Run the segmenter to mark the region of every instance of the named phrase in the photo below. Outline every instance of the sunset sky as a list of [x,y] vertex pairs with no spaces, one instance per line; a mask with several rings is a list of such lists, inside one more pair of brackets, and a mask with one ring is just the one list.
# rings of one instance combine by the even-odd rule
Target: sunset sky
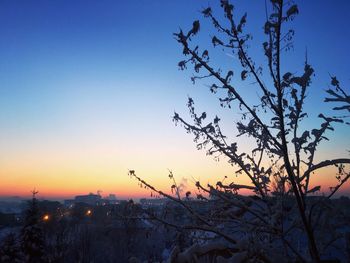
[[[200,10],[210,5],[221,15],[217,1],[183,0],[170,1],[160,0],[104,0],[100,1],[70,0],[51,1],[3,0],[0,4],[0,196],[28,195],[33,188],[38,189],[42,198],[65,197],[102,190],[102,196],[113,192],[119,197],[133,197],[148,196],[149,192],[139,188],[136,181],[129,178],[127,174],[129,169],[133,169],[142,177],[162,189],[169,189],[168,168],[173,171],[177,180],[191,188],[194,179],[200,179],[203,183],[214,182],[226,176],[233,176],[233,169],[222,159],[219,163],[205,155],[205,151],[197,151],[191,136],[171,121],[175,110],[188,118],[186,104],[188,96],[193,97],[199,110],[207,110],[211,117],[217,114],[226,119],[238,118],[234,112],[220,109],[217,97],[212,95],[204,84],[192,85],[190,78],[192,71],[178,71],[177,63],[182,59],[182,50],[171,34],[182,28],[189,29],[195,19],[202,18]],[[306,124],[311,127],[320,123],[315,116],[326,110],[322,101],[329,83],[329,74],[336,74],[345,87],[349,87],[349,64],[350,52],[348,46],[350,38],[349,19],[350,1],[315,0],[311,1],[299,1],[300,13],[292,24],[296,32],[293,50],[284,57],[284,67],[296,73],[302,71],[306,47],[309,61],[315,69],[315,75],[309,95],[307,109],[310,113],[310,121]],[[258,63],[264,65],[261,42],[264,36],[262,27],[265,19],[264,1],[249,0],[245,1],[234,1],[238,12],[248,11],[248,30],[254,37],[251,47],[251,55],[260,59]],[[343,157],[350,148],[349,127],[339,127],[335,134],[329,136],[333,142],[324,144],[318,157]],[[211,46],[208,36],[213,34],[208,23],[203,23],[200,33],[200,46]],[[216,63],[226,65],[232,57],[224,55],[216,59]],[[325,171],[320,177],[321,184],[327,186],[336,181],[328,181]],[[349,193],[348,184],[342,193]],[[229,128],[235,128],[231,122]]]

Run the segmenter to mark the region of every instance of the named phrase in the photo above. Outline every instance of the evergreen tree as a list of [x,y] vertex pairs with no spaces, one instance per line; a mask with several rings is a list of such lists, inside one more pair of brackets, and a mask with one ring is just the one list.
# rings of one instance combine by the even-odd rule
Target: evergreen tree
[[6,236],[1,245],[0,250],[0,262],[5,263],[10,263],[23,262],[22,258],[22,254],[17,240],[15,234],[11,233]]
[[42,229],[40,225],[40,215],[37,200],[35,195],[39,192],[33,191],[33,195],[32,199],[29,203],[29,206],[25,213],[24,225],[21,234],[21,245],[23,252],[25,256],[25,261],[29,263],[33,262],[34,263],[45,262],[45,244],[44,237]]

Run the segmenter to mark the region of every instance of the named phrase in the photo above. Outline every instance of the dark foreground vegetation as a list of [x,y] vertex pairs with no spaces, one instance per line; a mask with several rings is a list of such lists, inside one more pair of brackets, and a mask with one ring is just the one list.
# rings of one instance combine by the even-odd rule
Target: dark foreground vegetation
[[[186,213],[187,209],[178,203],[167,199],[149,199],[137,204],[132,201],[122,201],[117,204],[107,204],[91,205],[83,203],[77,203],[69,207],[64,207],[60,202],[44,201],[39,201],[34,197],[27,205],[21,214],[0,214],[0,262],[136,262],[241,262],[237,255],[243,256],[224,238],[208,231],[189,227],[178,227],[198,224],[193,217]],[[308,201],[309,205],[318,203],[320,209],[326,209],[332,216],[328,218],[321,216],[314,225],[322,224],[322,234],[326,241],[322,254],[323,258],[337,262],[346,262],[346,258],[350,256],[350,229],[348,225],[350,218],[350,198],[344,197],[339,199],[329,200],[324,197],[311,197]],[[241,199],[245,202],[246,208],[237,209],[228,206],[213,197],[206,200],[195,200],[188,198],[181,200],[186,207],[190,207],[197,216],[216,215],[222,229],[231,230],[235,229],[235,236],[240,236],[252,248],[257,245],[257,241],[244,239],[249,234],[245,228],[226,220],[223,211],[235,217],[243,219],[256,203],[253,197],[246,196]],[[299,248],[305,246],[306,240],[301,227],[299,233],[293,238]],[[286,200],[285,210],[292,209],[292,200]],[[265,239],[262,235],[255,233],[257,239]],[[275,258],[281,262],[290,262],[286,259]],[[270,202],[277,202],[277,198],[271,197]],[[196,261],[191,261],[192,256],[196,255]],[[265,240],[267,247],[269,241]]]
[[[161,202],[146,203],[142,206],[131,201],[123,202],[117,205],[103,204],[91,206],[81,203],[65,209],[58,203],[38,203],[34,194],[23,216],[1,215],[1,219],[13,231],[1,238],[0,261],[5,262],[165,262],[173,263],[216,262],[350,262],[349,198],[333,199],[350,177],[349,139],[345,138],[343,148],[334,153],[320,152],[320,146],[330,140],[337,129],[349,128],[350,95],[334,75],[327,76],[328,87],[325,91],[324,101],[310,100],[309,96],[315,71],[306,52],[303,56],[303,68],[285,63],[284,54],[293,50],[294,29],[290,25],[300,11],[294,1],[274,0],[266,1],[264,13],[266,17],[262,32],[265,40],[260,45],[265,60],[257,62],[250,53],[250,46],[253,36],[245,32],[247,13],[239,13],[228,0],[220,0],[220,14],[209,6],[202,11],[203,18],[212,28],[204,33],[210,36],[208,45],[196,40],[206,22],[195,20],[189,30],[180,30],[173,35],[182,48],[183,58],[178,64],[181,70],[193,68],[192,82],[205,84],[218,99],[220,106],[228,110],[235,117],[228,120],[229,124],[236,128],[233,134],[221,118],[214,115],[210,121],[207,112],[198,113],[193,98],[188,98],[189,120],[175,113],[172,120],[193,135],[198,150],[206,149],[206,153],[214,158],[227,160],[232,166],[232,176],[228,176],[214,184],[203,185],[199,180],[194,182],[197,193],[186,192],[185,196],[181,196],[174,175],[170,172],[172,195],[157,189],[130,170],[129,175],[136,180],[142,188],[149,189]],[[322,173],[334,179],[328,190],[322,188],[323,196],[314,196],[322,189],[317,177]],[[307,112],[307,103],[314,103],[321,112]],[[220,64],[219,54],[232,58],[232,63]],[[242,190],[251,192],[250,196],[239,195]]]

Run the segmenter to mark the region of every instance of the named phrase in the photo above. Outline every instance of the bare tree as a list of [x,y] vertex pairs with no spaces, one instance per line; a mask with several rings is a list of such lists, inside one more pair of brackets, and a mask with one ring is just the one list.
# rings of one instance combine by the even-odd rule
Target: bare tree
[[[252,36],[244,32],[247,13],[237,20],[233,5],[228,0],[220,0],[224,18],[217,18],[210,7],[202,11],[205,18],[210,20],[218,33],[211,37],[212,44],[226,53],[234,54],[241,68],[225,70],[216,68],[208,49],[202,49],[192,41],[200,30],[200,23],[197,19],[188,33],[181,30],[173,35],[182,47],[185,58],[177,65],[183,70],[190,66],[194,68],[193,82],[206,80],[211,81],[209,86],[211,91],[219,96],[220,106],[240,113],[241,118],[236,124],[238,138],[233,140],[224,134],[220,118],[216,116],[212,121],[208,121],[206,112],[199,114],[195,110],[193,98],[189,98],[187,106],[192,120],[188,121],[176,113],[173,118],[176,123],[182,125],[188,133],[192,133],[198,149],[206,148],[207,154],[217,157],[226,157],[235,170],[236,175],[249,177],[250,184],[237,184],[232,179],[229,183],[220,181],[215,185],[204,186],[198,181],[196,185],[200,198],[207,200],[208,205],[214,203],[212,214],[202,214],[194,209],[190,203],[162,192],[140,178],[132,171],[128,172],[144,186],[184,207],[195,220],[193,225],[171,225],[176,228],[193,230],[212,233],[226,242],[225,246],[236,259],[252,259],[258,262],[271,262],[279,259],[320,262],[325,248],[322,244],[330,243],[333,237],[323,234],[322,227],[329,221],[320,219],[322,215],[329,219],[324,212],[328,202],[307,198],[321,188],[317,185],[313,187],[310,182],[312,176],[317,176],[321,169],[332,166],[336,167],[334,176],[339,182],[325,198],[331,198],[349,178],[350,174],[346,165],[350,164],[350,159],[342,157],[317,161],[316,156],[320,143],[328,139],[326,133],[334,130],[335,125],[344,123],[344,116],[330,117],[320,113],[321,126],[310,130],[305,129],[303,122],[308,116],[304,109],[307,95],[314,72],[306,57],[303,72],[299,75],[281,70],[283,55],[292,45],[294,30],[287,27],[288,23],[299,13],[298,6],[291,1],[271,0],[266,5],[266,21],[264,25],[266,40],[262,45],[266,59],[266,67],[259,66],[249,54],[248,43]],[[349,97],[340,86],[336,78],[332,76],[332,85],[335,89],[326,90],[331,97],[324,100],[344,104],[333,109],[350,111]],[[249,80],[253,82],[252,86],[259,95],[257,105],[244,97],[243,86],[235,85],[237,78],[243,84]],[[239,143],[245,136],[253,142],[250,151],[240,151]],[[251,190],[253,196],[240,196],[239,191],[243,189]],[[197,251],[203,251],[203,248],[189,248],[191,258],[195,257]],[[177,260],[188,257],[177,251]],[[202,193],[210,195],[212,199],[208,199]],[[214,249],[223,249],[221,244]]]
[[[335,107],[334,106],[333,110],[342,112],[346,112],[344,113],[347,114],[339,117],[346,118],[350,117],[349,112],[350,114],[350,96],[341,86],[339,82],[335,76],[331,76],[331,88],[327,89],[326,92],[328,93],[329,97],[325,98],[324,102],[331,102],[336,103],[339,105]],[[347,124],[350,124],[350,123],[347,122]]]

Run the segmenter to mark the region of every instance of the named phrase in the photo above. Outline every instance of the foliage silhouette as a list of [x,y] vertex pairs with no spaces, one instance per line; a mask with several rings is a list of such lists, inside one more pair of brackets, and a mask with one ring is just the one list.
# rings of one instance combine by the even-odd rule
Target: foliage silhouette
[[1,244],[0,249],[0,262],[7,263],[16,263],[23,262],[23,256],[19,245],[15,234],[13,233],[9,233],[4,239]]
[[21,245],[23,253],[25,258],[25,262],[31,262],[35,263],[42,262],[47,262],[45,252],[45,240],[42,228],[40,224],[40,212],[38,206],[38,202],[36,198],[37,191],[34,190],[32,193],[33,194],[32,199],[28,204],[28,208],[25,212],[24,225],[21,232]]
[[[217,32],[211,39],[212,45],[235,56],[241,68],[237,74],[238,68],[226,70],[214,68],[209,48],[201,50],[199,46],[193,43],[201,28],[199,20],[194,21],[191,29],[188,32],[181,30],[173,35],[182,48],[185,59],[177,63],[181,71],[193,66],[194,74],[191,78],[193,83],[205,80],[211,81],[209,86],[211,92],[220,96],[219,100],[221,107],[238,110],[242,117],[236,124],[239,139],[231,141],[223,132],[220,119],[217,115],[212,121],[207,121],[207,112],[196,113],[194,99],[189,98],[187,104],[192,121],[187,121],[176,112],[173,117],[174,122],[184,127],[187,132],[193,135],[198,149],[207,149],[207,154],[217,157],[225,156],[235,169],[236,175],[249,177],[250,184],[237,184],[233,180],[229,183],[220,181],[215,185],[196,183],[199,198],[215,204],[212,214],[202,214],[193,209],[191,203],[158,190],[143,180],[133,170],[128,173],[150,190],[183,206],[196,223],[185,225],[169,224],[176,228],[210,232],[225,241],[220,247],[231,248],[232,258],[239,261],[250,260],[255,262],[302,261],[320,262],[326,255],[329,244],[334,239],[344,238],[331,226],[335,211],[327,209],[332,204],[330,199],[349,178],[350,174],[347,166],[350,162],[349,158],[340,158],[317,161],[316,156],[321,142],[328,140],[326,133],[334,130],[335,124],[344,124],[347,116],[331,117],[319,114],[321,125],[310,130],[306,129],[303,124],[308,117],[305,106],[314,71],[306,56],[302,75],[298,75],[281,69],[283,54],[293,46],[294,29],[284,29],[299,13],[298,6],[291,1],[271,0],[266,6],[266,21],[264,25],[264,33],[267,40],[262,44],[266,61],[266,67],[260,67],[249,54],[249,41],[253,37],[243,31],[247,20],[247,13],[238,19],[233,5],[228,0],[221,0],[220,4],[223,11],[223,19],[216,18],[210,6],[202,11],[204,17],[210,20]],[[332,166],[336,168],[333,176],[339,181],[324,198],[308,197],[321,189],[319,185],[311,186],[311,176],[317,176],[320,170]],[[324,102],[335,102],[342,105],[333,109],[337,111],[350,111],[350,103],[349,96],[340,86],[336,78],[332,77],[332,88],[327,90],[329,96]],[[243,83],[249,80],[253,82],[253,86],[260,97],[256,106],[244,97],[243,88],[234,83],[241,81]],[[186,262],[190,258],[198,258],[200,247],[190,247],[188,251],[176,252],[172,257],[175,262]],[[239,142],[245,137],[255,142],[250,151],[240,151]],[[250,190],[254,196],[240,196],[239,191],[243,189]],[[330,231],[326,234],[322,232],[326,227]],[[295,245],[300,242],[306,245],[302,247]],[[213,250],[218,248],[217,243],[213,243]],[[211,199],[206,198],[202,193],[210,195]]]

